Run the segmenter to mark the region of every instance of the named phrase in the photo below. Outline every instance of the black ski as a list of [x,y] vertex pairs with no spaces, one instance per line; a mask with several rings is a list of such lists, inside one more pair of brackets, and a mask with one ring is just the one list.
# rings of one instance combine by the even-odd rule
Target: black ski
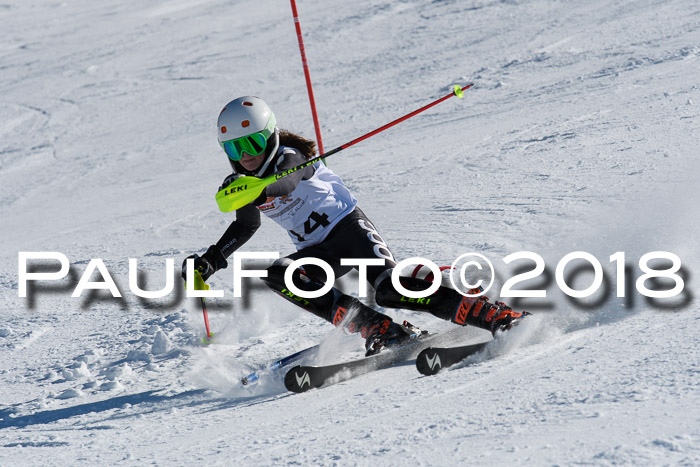
[[379,354],[346,362],[323,366],[297,366],[289,370],[284,379],[285,386],[289,391],[300,393],[326,385],[333,384],[353,378],[369,372],[389,367],[413,358],[419,350],[425,347],[436,335],[431,335],[423,338],[419,338],[400,346],[385,349]]
[[492,341],[482,342],[482,343],[451,347],[435,348],[429,347],[421,351],[416,359],[416,367],[420,373],[427,376],[436,374],[442,369],[453,365],[462,361],[468,357],[481,351]]
[[[422,350],[416,358],[416,367],[421,374],[428,376],[436,374],[443,368],[447,368],[460,362],[471,356],[484,350],[491,341],[487,341],[481,343],[457,346],[435,348],[429,347]],[[512,322],[511,326],[517,326],[522,322],[519,320]],[[523,317],[531,314],[527,312],[523,312]],[[511,329],[509,325],[507,329]]]

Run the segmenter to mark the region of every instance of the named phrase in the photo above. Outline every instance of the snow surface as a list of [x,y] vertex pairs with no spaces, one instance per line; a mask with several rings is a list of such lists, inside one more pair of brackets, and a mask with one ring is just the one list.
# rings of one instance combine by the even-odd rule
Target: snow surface
[[[5,0],[0,6],[0,211],[2,239],[0,282],[0,465],[269,464],[407,465],[700,464],[700,420],[697,282],[698,252],[698,159],[700,87],[700,7],[695,0],[644,1],[440,0],[369,1],[303,0],[298,2],[325,145],[329,150],[450,92],[451,84],[475,81],[462,102],[454,98],[329,160],[399,257],[424,256],[444,265],[470,250],[482,253],[498,264],[498,286],[513,273],[500,258],[525,249],[542,255],[551,274],[564,254],[581,249],[595,255],[607,270],[606,293],[575,305],[549,281],[547,300],[520,300],[517,305],[535,311],[535,319],[497,343],[505,352],[491,359],[478,358],[433,377],[420,377],[412,362],[309,393],[291,396],[273,376],[250,388],[241,388],[239,378],[279,357],[323,341],[327,360],[346,358],[362,346],[359,337],[342,335],[250,281],[246,298],[233,299],[231,271],[223,271],[210,281],[227,296],[208,302],[216,344],[202,347],[203,326],[197,300],[183,298],[182,286],[167,299],[142,301],[129,291],[128,258],[138,258],[143,287],[162,288],[166,258],[182,259],[216,241],[233,217],[218,211],[213,197],[229,166],[216,141],[215,119],[224,103],[244,93],[262,96],[273,106],[282,127],[314,136],[289,3],[215,0],[63,2]],[[649,302],[633,289],[641,254],[669,250],[682,258],[686,288],[682,298]],[[28,299],[17,296],[19,251],[61,251],[71,260],[71,276],[59,282],[38,284]],[[105,291],[69,297],[91,258],[102,258],[125,298],[112,300]],[[293,251],[285,233],[266,219],[244,251]],[[625,299],[616,299],[614,267],[607,258],[624,250],[633,287]],[[453,326],[421,313],[386,311],[437,333]],[[465,329],[460,342],[487,339],[485,331]],[[353,277],[340,281],[349,291],[357,288]],[[544,288],[541,278],[525,284]]]

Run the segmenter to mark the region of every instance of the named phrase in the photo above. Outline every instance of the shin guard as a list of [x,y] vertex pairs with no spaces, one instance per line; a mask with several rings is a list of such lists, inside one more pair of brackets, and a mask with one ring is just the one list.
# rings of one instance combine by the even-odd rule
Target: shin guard
[[[347,295],[337,289],[333,288],[321,296],[314,298],[307,298],[301,297],[288,290],[284,280],[286,265],[284,261],[278,261],[268,269],[268,276],[262,279],[271,289],[288,301],[320,317],[336,326],[344,326],[350,333],[359,332],[365,337],[378,329],[388,328],[392,321],[389,317],[372,309],[355,298]],[[300,269],[296,269],[292,275],[292,280],[297,288],[304,291],[313,291],[318,290],[324,286],[323,282],[309,277]]]

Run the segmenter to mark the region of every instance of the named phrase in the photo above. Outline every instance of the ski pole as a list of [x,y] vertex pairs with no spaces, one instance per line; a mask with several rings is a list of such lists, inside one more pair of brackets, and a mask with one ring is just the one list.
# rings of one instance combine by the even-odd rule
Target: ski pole
[[318,118],[316,110],[315,102],[310,75],[307,59],[305,53],[305,49],[303,41],[301,28],[295,0],[290,0],[298,41],[308,94],[315,130],[319,153],[323,153],[324,152]]
[[372,131],[329,151],[292,168],[272,174],[262,179],[250,176],[239,177],[216,194],[216,200],[220,210],[224,212],[230,212],[241,208],[259,197],[265,187],[288,175],[313,164],[318,161],[331,156],[414,116],[454,96],[463,98],[463,91],[472,87],[474,83],[470,83],[463,87],[454,85],[453,92]]
[[205,302],[204,297],[200,297],[201,303],[206,332],[206,336],[204,340],[205,344],[209,342],[213,336],[213,335],[210,330],[209,320],[208,318],[208,314]]
[[[210,342],[213,335],[210,330],[207,308],[205,302],[204,297],[200,297],[201,305],[205,325],[206,333],[206,337],[202,339],[205,344]],[[201,275],[200,271],[194,269],[194,290],[209,290],[209,285],[205,283]]]

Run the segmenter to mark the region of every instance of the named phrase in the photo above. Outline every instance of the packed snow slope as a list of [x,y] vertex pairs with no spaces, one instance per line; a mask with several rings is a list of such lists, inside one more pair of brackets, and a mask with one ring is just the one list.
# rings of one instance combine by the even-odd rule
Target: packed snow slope
[[[314,134],[289,2],[281,0],[70,1],[62,2],[5,0],[0,6],[0,260],[0,465],[254,464],[425,465],[700,464],[698,303],[698,159],[700,88],[700,5],[694,0],[645,1],[439,0],[368,1],[302,0],[298,2],[325,147],[329,150],[450,92],[452,84],[475,83],[462,100],[451,99],[328,160],[329,166],[343,178],[399,259],[421,256],[446,265],[465,252],[479,252],[490,258],[498,272],[491,298],[518,268],[532,269],[533,262],[503,263],[504,256],[527,249],[543,257],[548,273],[517,286],[547,290],[547,299],[507,300],[536,315],[499,344],[506,352],[492,359],[479,358],[430,378],[419,376],[412,362],[302,395],[288,395],[275,376],[243,389],[238,379],[277,358],[322,341],[329,363],[358,354],[361,338],[343,335],[249,280],[244,298],[233,298],[231,270],[224,270],[210,280],[226,296],[208,301],[215,344],[200,345],[204,331],[198,301],[184,298],[181,283],[166,299],[141,301],[129,288],[129,257],[138,259],[142,288],[163,288],[166,259],[175,263],[215,242],[235,216],[219,212],[213,197],[230,166],[216,141],[216,116],[226,102],[243,94],[262,96],[275,110],[280,126],[313,138]],[[655,251],[670,251],[682,259],[685,290],[678,298],[648,300],[635,289],[641,255]],[[601,262],[607,277],[598,294],[579,302],[566,298],[553,278],[558,260],[571,251],[588,251]],[[19,297],[18,252],[62,252],[72,265],[66,280],[34,284],[27,299]],[[124,297],[116,300],[105,290],[70,298],[91,259],[101,257]],[[293,252],[287,236],[273,222],[267,220],[243,251]],[[424,314],[385,310],[435,333],[453,326]],[[615,252],[626,253],[628,296],[617,299]],[[486,331],[465,328],[457,343],[488,339]],[[585,269],[571,286],[585,290],[593,276]],[[356,276],[340,281],[348,292],[357,292]],[[57,272],[56,260],[30,265]]]

